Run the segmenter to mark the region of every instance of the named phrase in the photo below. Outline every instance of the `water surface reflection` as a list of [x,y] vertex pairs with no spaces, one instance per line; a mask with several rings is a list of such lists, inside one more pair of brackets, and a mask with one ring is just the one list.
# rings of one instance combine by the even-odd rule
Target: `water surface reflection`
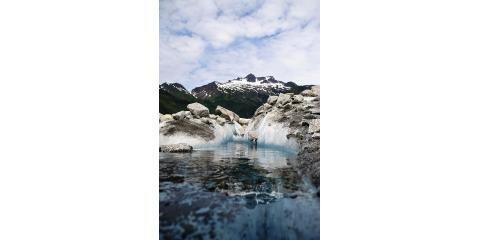
[[258,147],[254,148],[244,143],[229,143],[218,147],[195,150],[191,153],[160,153],[160,239],[179,239],[190,237],[225,239],[276,239],[280,238],[297,239],[318,239],[319,231],[319,202],[312,187],[306,180],[301,178],[289,164],[287,159],[296,157],[294,153],[282,151],[278,149]]

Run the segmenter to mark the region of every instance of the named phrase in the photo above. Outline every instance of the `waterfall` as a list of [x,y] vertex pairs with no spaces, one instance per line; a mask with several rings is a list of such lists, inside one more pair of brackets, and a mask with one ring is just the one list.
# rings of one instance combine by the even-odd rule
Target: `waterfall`
[[257,144],[265,146],[269,146],[272,145],[278,147],[287,148],[290,150],[297,150],[297,142],[293,139],[287,139],[287,135],[289,130],[287,127],[280,123],[271,120],[271,111],[265,115],[256,129],[251,129],[257,132],[258,136]]

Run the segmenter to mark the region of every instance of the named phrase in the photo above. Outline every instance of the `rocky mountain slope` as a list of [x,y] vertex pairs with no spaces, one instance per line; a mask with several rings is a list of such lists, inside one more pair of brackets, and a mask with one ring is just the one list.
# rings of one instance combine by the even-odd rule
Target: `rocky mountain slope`
[[319,86],[314,86],[303,91],[299,94],[285,93],[269,96],[263,104],[254,111],[252,118],[242,118],[234,112],[221,106],[216,107],[213,115],[209,109],[198,103],[189,104],[186,111],[181,111],[174,114],[160,114],[160,141],[163,145],[185,143],[192,146],[215,145],[229,141],[248,141],[253,144],[270,145],[275,145],[298,152],[297,159],[290,163],[311,180],[315,186],[319,188],[320,146],[320,109]]
[[[277,80],[272,76],[261,77],[257,77],[249,73],[246,77],[229,80],[225,83],[213,82],[193,89],[191,94],[186,91],[180,91],[180,95],[177,88],[173,87],[166,87],[174,84],[162,84],[160,94],[160,113],[173,113],[179,111],[181,106],[185,107],[188,103],[198,102],[206,106],[212,113],[218,105],[222,106],[233,111],[242,117],[250,117],[254,115],[255,110],[265,102],[270,95],[276,95],[289,92],[297,94],[308,88],[312,85],[300,86],[292,82],[284,82]],[[176,101],[176,104],[172,104],[168,101]],[[177,95],[181,98],[176,99]],[[162,85],[164,85],[162,93]],[[173,93],[169,92],[171,89]],[[174,109],[177,111],[172,111]]]
[[196,101],[195,97],[179,83],[172,83],[170,84],[166,83],[162,83],[159,87],[159,113],[175,113],[185,109],[187,105],[191,103]]

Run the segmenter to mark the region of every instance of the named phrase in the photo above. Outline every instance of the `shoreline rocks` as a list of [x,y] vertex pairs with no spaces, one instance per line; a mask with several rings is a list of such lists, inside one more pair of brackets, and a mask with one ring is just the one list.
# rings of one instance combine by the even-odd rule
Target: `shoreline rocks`
[[160,128],[160,134],[167,136],[174,136],[178,134],[189,135],[193,137],[197,137],[206,141],[214,140],[215,136],[214,131],[209,124],[204,123],[199,119],[182,119],[180,120],[170,121],[165,123],[165,125]]
[[162,152],[181,153],[185,153],[192,152],[193,148],[193,147],[187,144],[183,143],[180,143],[178,144],[160,145],[159,151]]
[[236,113],[227,109],[221,106],[217,106],[216,110],[214,111],[217,113],[222,117],[228,120],[234,122],[232,121],[237,121],[238,123],[239,117]]
[[199,103],[195,102],[187,105],[187,109],[190,111],[193,116],[201,118],[202,117],[209,117],[209,112],[208,108]]

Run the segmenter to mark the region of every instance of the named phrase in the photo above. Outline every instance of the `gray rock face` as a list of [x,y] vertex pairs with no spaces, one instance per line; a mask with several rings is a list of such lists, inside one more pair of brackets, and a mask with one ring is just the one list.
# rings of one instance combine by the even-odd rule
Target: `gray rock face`
[[219,106],[218,105],[215,111],[218,114],[220,114],[220,116],[230,121],[237,121],[238,123],[239,116],[235,113],[223,107]]
[[166,136],[170,136],[178,134],[184,134],[192,136],[201,138],[207,141],[215,139],[214,130],[208,124],[202,123],[200,119],[193,119],[191,120],[184,119],[180,120],[171,121],[167,122],[166,125],[160,128],[160,133]]
[[278,105],[283,105],[291,101],[291,95],[289,94],[285,94],[281,93],[278,97],[276,102],[277,102]]
[[199,103],[195,102],[187,105],[187,109],[190,111],[193,116],[202,117],[207,117],[209,116],[209,112],[208,108]]
[[320,132],[320,119],[312,119],[309,124],[308,133],[311,133]]
[[273,106],[267,103],[266,103],[264,104],[258,108],[254,114],[254,116],[257,116],[261,114],[266,112],[266,111],[272,107]]
[[213,114],[209,114],[209,118],[214,119],[215,119],[219,116]]
[[269,96],[268,100],[267,101],[268,104],[274,105],[276,102],[278,98],[278,96]]
[[193,148],[193,147],[184,143],[180,143],[180,144],[160,145],[160,146],[159,150],[162,152],[170,152],[177,153],[188,152],[192,152]]

